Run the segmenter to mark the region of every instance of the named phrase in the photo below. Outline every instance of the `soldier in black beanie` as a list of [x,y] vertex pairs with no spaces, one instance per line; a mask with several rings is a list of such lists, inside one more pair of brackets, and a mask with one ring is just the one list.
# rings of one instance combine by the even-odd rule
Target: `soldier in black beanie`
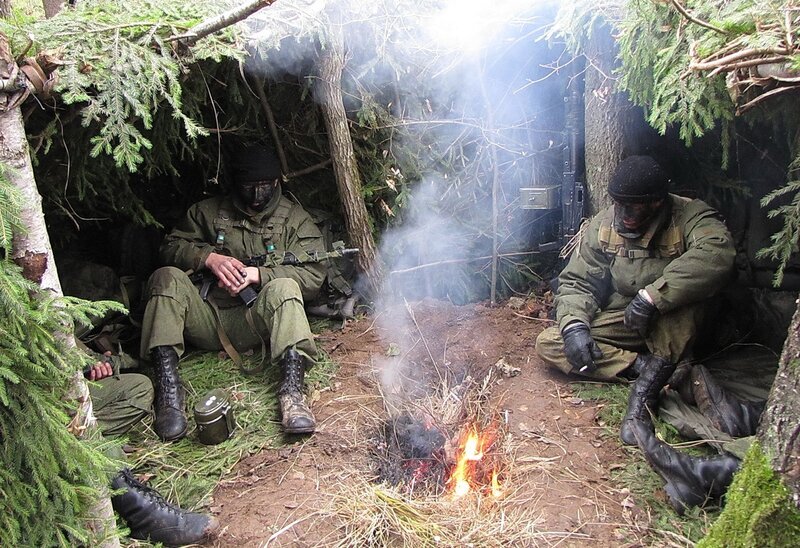
[[[283,428],[286,433],[305,434],[315,431],[316,421],[303,395],[304,375],[316,359],[316,348],[304,309],[304,302],[317,294],[325,277],[325,267],[320,263],[268,266],[246,266],[243,261],[248,258],[286,252],[299,256],[324,249],[323,238],[312,218],[301,206],[282,195],[280,167],[273,149],[265,145],[239,143],[226,156],[233,189],[229,195],[210,198],[191,206],[184,219],[167,235],[160,249],[160,258],[166,266],[153,273],[148,283],[146,307],[142,325],[141,356],[152,361],[155,371],[155,431],[165,441],[177,440],[186,435],[189,426],[185,410],[185,393],[178,371],[179,359],[188,345],[205,350],[224,350],[235,360],[242,351],[261,349],[265,351],[265,362],[280,369],[282,380],[279,390]],[[187,273],[203,271],[213,273],[214,284],[196,286]],[[239,295],[246,288],[252,299],[245,299]]]
[[[634,379],[620,434],[623,444],[641,446],[657,469],[674,488],[667,489],[677,508],[704,501],[712,486],[719,492],[719,481],[730,481],[731,458],[697,462],[671,454],[654,441],[651,413],[656,413],[660,392],[675,371],[677,362],[689,359],[706,300],[720,290],[731,277],[735,253],[731,236],[717,212],[705,203],[668,193],[669,178],[659,164],[650,156],[632,156],[621,161],[607,187],[614,204],[597,214],[582,231],[580,241],[560,275],[555,302],[558,326],[544,330],[537,339],[536,351],[546,364],[565,373],[603,380]],[[753,428],[752,411],[745,402],[720,397],[719,387],[697,382],[697,405],[722,431],[734,424],[738,434]]]

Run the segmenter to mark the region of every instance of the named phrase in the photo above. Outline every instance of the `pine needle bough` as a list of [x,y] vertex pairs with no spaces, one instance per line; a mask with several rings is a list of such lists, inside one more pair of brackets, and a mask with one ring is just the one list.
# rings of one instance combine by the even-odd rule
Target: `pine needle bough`
[[[104,455],[109,443],[99,439],[78,439],[75,429],[69,429],[72,411],[77,405],[64,399],[72,376],[79,374],[89,357],[76,349],[69,347],[58,334],[75,321],[86,323],[92,315],[103,315],[109,308],[108,303],[90,303],[71,298],[55,299],[41,292],[39,287],[23,277],[19,268],[6,257],[0,260],[0,441],[0,546],[71,546],[77,543],[91,544],[92,539],[86,527],[87,511],[93,506],[108,482],[108,474],[116,466]],[[2,224],[0,247],[10,250],[12,229],[19,230],[13,189],[4,176],[0,176],[0,195],[11,199],[0,201],[0,217]]]
[[650,124],[663,134],[671,124],[679,127],[681,137],[687,144],[717,128],[721,128],[723,151],[723,165],[727,164],[729,148],[736,136],[734,118],[738,117],[753,125],[771,124],[780,141],[787,141],[790,156],[784,185],[760,200],[762,207],[772,207],[767,216],[783,218],[783,227],[771,237],[771,243],[759,252],[759,258],[776,259],[778,266],[774,280],[776,286],[781,285],[785,268],[791,256],[797,252],[800,239],[800,184],[797,179],[800,162],[800,118],[797,114],[796,98],[800,88],[800,12],[794,2],[786,0],[753,1],[749,0],[712,1],[705,0],[683,4],[678,0],[662,3],[634,0],[627,3],[627,11],[619,23],[619,44],[622,63],[619,83],[635,103],[645,107]]

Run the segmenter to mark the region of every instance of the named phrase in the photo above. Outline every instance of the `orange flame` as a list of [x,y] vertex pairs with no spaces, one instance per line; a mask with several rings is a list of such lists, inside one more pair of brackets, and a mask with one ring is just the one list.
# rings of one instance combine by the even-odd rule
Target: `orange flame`
[[[469,493],[472,489],[473,483],[480,482],[480,478],[476,478],[475,463],[482,460],[484,456],[484,450],[490,443],[490,435],[480,434],[474,429],[470,430],[460,449],[456,466],[450,478],[449,482],[453,484],[453,498],[458,499]],[[503,493],[497,477],[496,469],[492,471],[491,484],[491,491],[494,497],[498,497]]]
[[492,473],[491,484],[491,491],[493,496],[497,498],[501,497],[503,493],[502,487],[499,482],[497,470],[495,468]]

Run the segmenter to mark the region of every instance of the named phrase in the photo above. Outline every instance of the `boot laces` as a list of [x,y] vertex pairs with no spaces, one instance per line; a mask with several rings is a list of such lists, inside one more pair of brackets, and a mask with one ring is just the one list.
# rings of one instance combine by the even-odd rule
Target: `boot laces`
[[303,365],[301,359],[288,358],[285,363],[284,368],[284,378],[280,390],[280,395],[289,394],[299,394],[302,390],[302,372]]
[[165,406],[178,408],[181,407],[178,396],[177,369],[176,365],[165,358],[160,357],[157,370],[157,380],[159,388],[157,391],[157,400]]
[[131,489],[140,493],[151,502],[160,509],[165,510],[170,513],[179,515],[183,512],[179,508],[169,502],[159,493],[150,487],[137,480],[130,471],[126,470],[122,473],[125,482]]

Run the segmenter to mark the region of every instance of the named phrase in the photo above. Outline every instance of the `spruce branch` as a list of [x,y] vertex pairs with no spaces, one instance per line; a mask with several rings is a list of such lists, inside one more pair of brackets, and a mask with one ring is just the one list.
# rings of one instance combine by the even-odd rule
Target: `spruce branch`
[[[794,52],[785,48],[764,48],[762,49],[750,49],[742,50],[712,61],[695,63],[690,63],[690,68],[698,71],[714,69],[734,64],[741,60],[764,55],[771,55],[775,57],[765,59],[760,62],[765,63],[783,61],[787,60],[787,56],[792,55]],[[776,58],[778,61],[771,60]]]

